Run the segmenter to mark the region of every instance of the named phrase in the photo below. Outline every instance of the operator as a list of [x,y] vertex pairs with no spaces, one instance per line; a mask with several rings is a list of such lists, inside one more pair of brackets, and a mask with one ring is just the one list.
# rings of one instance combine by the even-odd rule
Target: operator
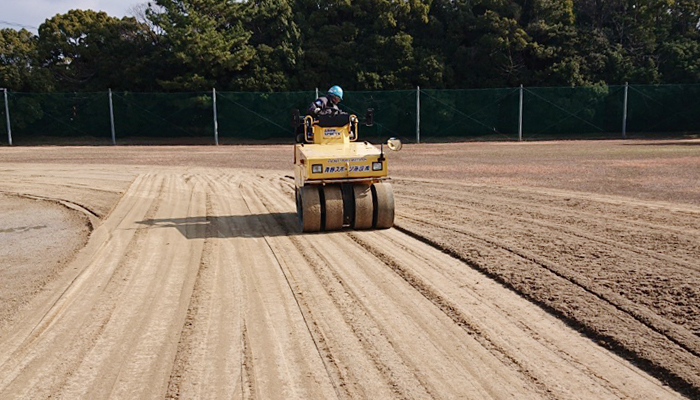
[[308,110],[308,114],[316,116],[323,115],[330,115],[345,114],[338,108],[337,104],[343,99],[343,89],[335,84],[328,90],[328,94],[324,96],[321,96],[312,103]]

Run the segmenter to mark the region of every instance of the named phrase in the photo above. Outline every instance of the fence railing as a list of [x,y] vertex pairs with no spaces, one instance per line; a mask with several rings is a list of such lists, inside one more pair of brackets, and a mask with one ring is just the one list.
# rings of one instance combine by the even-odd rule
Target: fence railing
[[[457,90],[416,89],[412,90],[346,92],[341,108],[362,116],[367,108],[375,109],[375,126],[361,130],[361,135],[367,140],[382,140],[393,135],[409,142],[427,142],[461,140],[529,140],[676,136],[700,131],[700,85],[620,85],[620,86],[512,88]],[[293,131],[289,123],[292,109],[305,110],[316,96],[317,91],[262,93],[240,92],[152,93],[119,92],[80,93],[21,93],[3,90],[1,107],[0,144],[29,143],[39,137],[83,137],[110,140],[115,144],[130,138],[198,138],[218,144],[220,140],[293,140]]]

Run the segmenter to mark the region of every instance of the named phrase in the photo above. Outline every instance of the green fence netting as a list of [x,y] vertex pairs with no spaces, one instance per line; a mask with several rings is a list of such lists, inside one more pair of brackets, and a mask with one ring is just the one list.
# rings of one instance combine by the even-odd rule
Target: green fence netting
[[27,138],[40,136],[73,137],[110,137],[110,127],[108,97],[108,93],[44,93],[40,94],[28,93],[11,93],[8,100],[11,119],[12,138],[18,141]]
[[[294,138],[290,123],[293,110],[298,110],[303,115],[315,98],[315,91],[306,92],[264,93],[217,92],[217,109],[220,138],[260,139],[261,140],[286,138],[290,140]],[[341,104],[341,109],[364,118],[368,107],[375,110],[375,124],[371,127],[360,127],[360,137],[369,140],[380,140],[386,137],[407,135],[411,136],[415,130],[415,91],[389,91],[385,92],[353,92],[345,94],[345,99]]]
[[[363,118],[368,108],[374,109],[375,123],[373,127],[361,127],[360,138],[376,143],[396,136],[408,142],[416,141],[427,142],[459,140],[518,140],[521,133],[523,140],[603,138],[623,138],[623,122],[625,115],[625,94],[627,94],[626,137],[641,137],[651,135],[656,137],[679,136],[700,131],[700,85],[649,85],[609,86],[602,85],[593,87],[513,88],[466,90],[433,90],[365,91],[346,92],[341,108]],[[241,140],[255,140],[294,141],[294,136],[291,120],[292,110],[297,109],[303,114],[315,97],[315,91],[272,93],[216,92],[216,114],[213,91],[194,93],[151,93],[113,92],[111,109],[109,93],[8,93],[13,143],[29,143],[37,137],[93,138],[111,142],[112,128],[110,113],[114,115],[114,130],[117,142],[130,138],[202,138],[198,142],[215,143],[215,114],[219,136],[223,143]],[[3,95],[0,111],[0,144],[8,143]]]
[[442,141],[457,138],[467,138],[473,140],[512,140],[518,138],[519,90],[510,88],[506,89],[456,90],[420,90],[420,141]]
[[593,86],[595,87],[539,88],[525,88],[523,95],[523,139],[564,139],[587,138],[619,138],[621,135],[624,105],[624,86]]
[[413,140],[416,129],[416,90],[405,90],[403,91],[390,91],[372,92],[368,91],[346,92],[340,107],[347,112],[355,114],[363,120],[369,108],[374,109],[374,125],[370,127],[362,125],[359,129],[359,139],[377,143],[382,142],[391,137],[397,137],[403,140]]
[[115,134],[117,138],[148,137],[176,138],[181,137],[209,137],[213,136],[214,125],[213,120],[213,106],[212,93],[149,93],[113,92],[113,104],[115,124]]
[[[290,123],[293,110],[298,110],[303,115],[315,98],[315,91],[306,92],[262,93],[217,92],[217,109],[220,138],[258,139],[262,140],[273,139],[294,139]],[[360,137],[366,140],[375,141],[394,136],[412,136],[415,131],[415,91],[386,91],[384,92],[350,92],[345,95],[345,99],[341,104],[342,109],[363,118],[369,108],[374,109],[375,120],[374,127],[360,127]]]
[[656,136],[691,132],[696,134],[700,129],[700,85],[660,85],[654,86],[630,85],[628,103],[628,131],[633,136],[637,134],[652,134]]
[[263,140],[276,139],[286,139],[293,141],[295,136],[291,124],[292,110],[296,109],[302,113],[313,102],[315,93],[311,91],[303,92],[256,93],[250,92],[217,92],[217,108],[219,132],[219,137],[225,140],[226,138]]

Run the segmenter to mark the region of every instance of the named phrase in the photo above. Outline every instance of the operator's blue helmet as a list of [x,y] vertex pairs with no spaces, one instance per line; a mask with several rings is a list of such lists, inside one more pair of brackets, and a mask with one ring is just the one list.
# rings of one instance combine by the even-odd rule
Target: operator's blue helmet
[[343,90],[340,86],[334,85],[328,90],[328,94],[336,96],[341,100],[343,100]]

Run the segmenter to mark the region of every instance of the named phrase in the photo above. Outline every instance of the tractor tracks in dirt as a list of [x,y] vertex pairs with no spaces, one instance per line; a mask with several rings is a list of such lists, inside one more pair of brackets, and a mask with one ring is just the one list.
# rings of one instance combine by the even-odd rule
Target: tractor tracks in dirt
[[[313,239],[321,239],[323,235],[315,235],[309,240],[304,236],[292,237],[294,246],[311,268],[302,270],[297,266],[290,274],[293,290],[300,292],[300,306],[313,322],[315,339],[332,362],[328,364],[335,381],[335,387],[344,389],[340,394],[345,398],[366,398],[375,396],[391,398],[429,398],[440,397],[440,388],[420,373],[422,369],[419,362],[406,353],[406,349],[399,345],[401,340],[392,340],[392,333],[382,318],[377,318],[376,305],[367,304],[367,285],[352,284],[359,278],[351,269],[342,268],[338,260],[338,255],[329,254],[327,246],[320,245]],[[352,241],[344,234],[340,233],[333,238],[333,247],[349,251],[366,250]],[[367,367],[357,369],[359,362]],[[314,281],[318,282],[315,287],[309,284]],[[346,262],[354,263],[351,256]]]
[[[508,218],[525,225],[535,226],[577,237],[589,242],[596,242],[603,246],[614,247],[620,250],[631,252],[666,263],[700,272],[700,266],[693,262],[692,258],[694,254],[684,254],[682,258],[672,256],[643,248],[637,245],[632,245],[619,240],[615,241],[594,233],[590,233],[584,230],[575,228],[575,224],[558,222],[549,222],[531,217],[526,217],[488,210],[478,207],[433,200],[430,202],[444,208],[461,210],[466,214],[477,212],[484,215],[489,215],[499,219]],[[607,220],[626,225],[628,229],[632,226],[636,225],[647,231],[655,229],[655,226],[635,221],[626,221],[619,219],[607,218]],[[664,232],[659,234],[672,235],[688,235],[692,230],[670,227],[663,227]],[[401,196],[417,203],[424,201],[420,196]],[[579,220],[593,217],[590,215],[582,214],[577,216]],[[487,239],[472,232],[471,236],[487,241]],[[506,245],[492,243],[506,248]],[[695,234],[700,236],[700,230]],[[692,242],[687,244],[693,246]]]
[[[655,207],[638,207],[621,204],[622,210],[609,210],[607,204],[597,205],[595,200],[578,198],[575,194],[566,197],[588,209],[569,210],[570,202],[541,192],[504,190],[480,187],[470,192],[464,187],[438,187],[433,183],[410,182],[396,190],[398,203],[414,205],[411,212],[399,212],[399,229],[461,260],[546,308],[603,345],[634,361],[678,390],[692,396],[699,395],[700,342],[696,330],[697,311],[680,308],[676,312],[684,315],[685,321],[670,313],[674,303],[692,302],[693,292],[664,304],[653,303],[643,296],[649,287],[658,291],[673,291],[676,286],[698,281],[697,268],[690,260],[699,255],[697,229],[681,230],[676,227],[694,223],[698,213],[674,212],[662,208],[654,214]],[[620,225],[646,229],[639,236],[647,239],[635,246],[615,243],[605,237],[623,231]],[[674,236],[679,256],[668,257],[660,253],[664,247],[658,246]],[[596,208],[605,208],[605,222],[596,221]],[[562,241],[556,245],[542,245],[548,241]],[[605,226],[615,220],[619,226]],[[624,274],[634,275],[625,280]]]
[[[626,361],[585,338],[542,309],[477,271],[472,265],[456,259],[399,230],[339,232],[303,235],[298,232],[291,182],[269,172],[163,169],[140,174],[92,235],[88,244],[73,263],[74,277],[67,276],[51,301],[39,304],[0,339],[0,398],[237,398],[270,399],[385,398],[564,399],[679,398],[678,394]],[[461,238],[468,247],[476,243],[473,238]],[[485,252],[485,245],[479,242],[474,249]]]
[[[160,201],[167,202],[173,199],[155,200],[162,193],[175,193],[177,182],[166,176],[146,176],[138,179],[106,221],[96,229],[87,247],[73,263],[79,272],[53,302],[39,308],[12,334],[3,337],[0,346],[7,358],[0,360],[0,392],[4,398],[40,398],[45,397],[74,398],[119,396],[151,390],[150,386],[139,384],[160,368],[151,368],[161,363],[163,355],[154,343],[168,338],[161,333],[169,328],[150,323],[165,309],[158,306],[158,299],[166,298],[171,281],[158,279],[161,274],[146,267],[161,255],[163,259],[157,266],[166,268],[171,260],[158,249],[167,250],[167,237],[152,235],[135,222],[170,211]],[[171,256],[184,258],[190,248],[184,247],[180,252]],[[172,290],[179,295],[180,290]]]
[[[462,328],[469,335],[475,338],[485,348],[502,360],[505,364],[513,366],[530,381],[533,386],[537,387],[538,391],[543,394],[547,392],[546,385],[540,382],[538,378],[530,374],[527,368],[520,363],[518,359],[512,356],[503,348],[498,345],[497,341],[492,340],[479,326],[478,322],[460,312],[460,307],[441,294],[439,290],[423,280],[396,260],[388,256],[374,245],[355,234],[350,234],[351,238],[391,269],[418,292],[437,307],[456,324]],[[408,248],[402,246],[404,251],[413,252]]]
[[[381,237],[383,243],[392,243],[392,247],[398,247],[402,249],[399,254],[403,255],[414,252],[408,250],[414,245],[405,235],[399,234],[397,239],[393,242],[385,242],[384,232],[355,232],[347,234],[354,242],[374,256],[383,270],[397,276],[436,306],[458,326],[470,335],[480,331],[475,324],[467,323],[468,319],[463,316],[467,314],[456,313],[448,298],[437,294],[440,291],[425,289],[433,286],[429,285],[407,272],[408,270],[398,266],[404,265],[407,261],[407,257],[398,257],[395,262],[386,256],[386,250],[380,251],[377,247],[370,245],[371,241],[362,240],[361,235],[373,235],[378,242]],[[521,367],[530,364],[529,362],[511,355],[511,353],[489,343],[484,337],[490,337],[486,335],[480,339],[481,348],[491,348],[504,365],[509,365],[516,370],[520,371],[521,376],[528,376],[529,367]],[[331,268],[332,273],[329,278],[324,281],[324,286],[330,286],[332,282],[347,282],[347,278],[343,279],[336,268]],[[547,378],[534,373],[535,377],[524,378],[532,383],[528,386],[536,393],[539,382],[547,382]],[[421,261],[413,261],[418,264],[426,264],[438,267],[439,262],[427,262],[425,258],[420,258]],[[362,302],[352,307],[353,310],[362,309]],[[326,262],[320,264],[331,265],[339,265],[336,263]],[[316,275],[323,276],[322,272],[319,268]],[[338,289],[338,293],[346,293],[347,290]],[[354,296],[350,295],[361,300],[364,296]],[[463,269],[464,265],[458,262],[457,264]],[[502,348],[511,349],[507,345]],[[394,344],[399,341],[390,341]],[[545,383],[542,387],[548,387]]]
[[[274,250],[268,243],[253,205],[242,187],[243,181],[250,178],[241,174],[236,176],[223,175],[205,178],[208,196],[206,216],[197,219],[197,223],[207,226],[204,236],[205,250],[189,308],[185,326],[181,334],[167,396],[172,398],[330,398],[333,392],[320,356],[308,356],[317,351],[282,270]],[[184,220],[155,221],[166,228],[186,229]]]
[[[587,277],[574,274],[569,270],[556,263],[545,260],[526,250],[484,237],[472,231],[467,231],[461,227],[441,224],[410,216],[404,214],[403,219],[471,237],[490,246],[500,248],[524,260],[529,261],[576,286],[634,318],[651,329],[664,336],[696,357],[700,357],[700,344],[696,335],[684,328],[653,313],[649,313],[647,309],[621,296],[617,295],[608,288],[597,284],[594,280]],[[448,250],[427,238],[407,229],[398,226],[397,228],[441,250]],[[473,262],[452,252],[451,254],[472,265],[477,265]],[[605,243],[596,239],[591,240]]]

